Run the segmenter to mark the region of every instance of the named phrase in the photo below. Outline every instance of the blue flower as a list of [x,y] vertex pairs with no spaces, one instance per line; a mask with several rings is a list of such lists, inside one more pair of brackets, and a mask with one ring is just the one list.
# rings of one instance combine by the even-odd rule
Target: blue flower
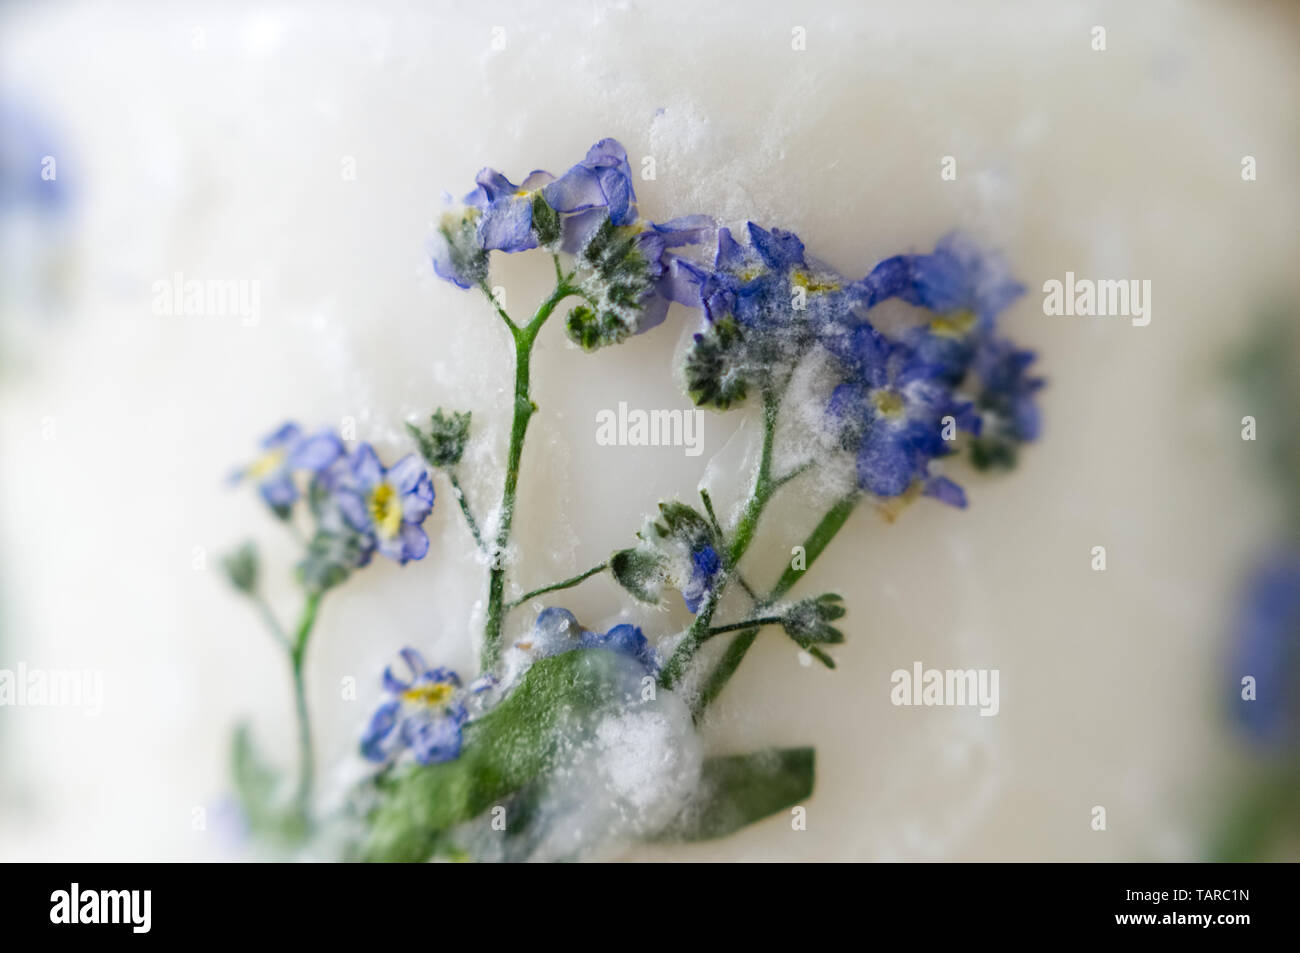
[[600,633],[584,629],[571,611],[559,607],[549,607],[540,612],[528,637],[515,643],[514,648],[525,654],[529,659],[536,660],[580,649],[602,648],[634,658],[651,671],[657,671],[659,664],[658,657],[639,627],[628,624],[616,625],[607,632]]
[[[478,243],[478,223],[482,212],[475,208],[461,208],[445,212],[432,238],[430,253],[434,270],[439,277],[463,289],[469,289],[485,281],[488,273],[488,253]],[[450,196],[444,196],[450,205]]]
[[615,140],[607,137],[592,146],[583,160],[572,167],[562,176],[541,186],[541,194],[552,208],[561,213],[575,213],[598,209],[604,210],[615,226],[630,224],[637,218],[636,199],[632,183],[632,175],[625,149]]
[[348,462],[350,471],[337,487],[336,498],[343,515],[354,530],[373,538],[376,548],[387,557],[401,564],[423,558],[429,547],[428,538],[421,526],[431,510],[434,500],[433,484],[423,463],[415,453],[404,457],[390,468],[384,469],[369,443],[363,443],[353,453]]
[[857,321],[852,312],[858,300],[842,277],[832,269],[806,256],[804,244],[795,234],[779,229],[767,230],[751,222],[746,225],[748,243],[738,242],[728,228],[718,229],[716,256],[711,270],[684,265],[694,279],[707,323],[686,354],[685,376],[689,393],[697,404],[711,404],[723,410],[744,399],[751,386],[767,389],[780,389],[801,357],[819,340],[832,350]]
[[405,648],[400,654],[410,673],[404,681],[393,675],[391,668],[386,668],[383,677],[384,689],[396,697],[383,705],[375,712],[361,742],[361,752],[367,759],[378,762],[390,761],[404,750],[410,750],[417,761],[427,765],[453,760],[460,754],[462,739],[462,727],[469,715],[460,699],[460,680],[456,673],[444,668],[430,669],[415,649]]
[[858,486],[883,498],[901,496],[919,481],[922,492],[955,506],[964,507],[965,495],[950,479],[929,474],[929,462],[952,451],[943,437],[944,418],[951,415],[957,428],[978,434],[981,425],[971,404],[959,400],[945,382],[942,369],[923,361],[903,343],[889,340],[865,323],[852,334],[850,378],[834,390],[828,410],[832,417],[842,423],[845,443],[857,453]]
[[261,453],[255,461],[231,475],[232,482],[239,482],[247,479],[256,481],[261,496],[276,513],[283,517],[300,495],[294,476],[295,472],[305,471],[318,473],[326,469],[344,453],[339,437],[328,431],[322,431],[307,438],[296,423],[288,422],[261,440]]
[[[1251,571],[1238,617],[1230,667],[1233,710],[1246,732],[1257,741],[1290,746],[1300,741],[1300,552],[1288,546],[1271,552]],[[1241,679],[1247,676],[1255,678],[1256,696],[1253,701],[1241,698]]]
[[925,362],[953,386],[963,381],[983,341],[993,333],[996,316],[1026,290],[1013,279],[1002,257],[984,250],[962,234],[951,234],[941,239],[932,253],[901,255],[882,261],[866,277],[851,287],[856,307],[868,309],[893,297],[932,312],[936,316],[927,323],[907,330],[902,336],[919,359]]
[[1035,440],[1040,433],[1040,415],[1035,396],[1045,383],[1044,379],[1028,375],[1028,370],[1036,356],[1034,352],[1017,348],[1006,339],[986,338],[980,345],[974,357],[973,366],[980,388],[976,404],[985,422],[985,430],[1017,443]]
[[702,603],[714,587],[722,569],[721,559],[712,545],[703,544],[691,552],[691,572],[688,580],[681,590],[687,610],[693,614],[697,614]]
[[569,336],[587,350],[619,342],[632,334],[639,334],[664,322],[671,301],[699,306],[698,280],[672,250],[699,243],[714,233],[717,224],[705,215],[686,216],[661,224],[638,218],[626,225],[615,225],[606,209],[597,209],[573,215],[565,224],[563,249],[577,254],[579,282],[584,303],[571,311],[566,324]]
[[779,229],[767,230],[749,221],[746,226],[749,244],[741,245],[725,227],[718,230],[716,255],[712,271],[704,275],[700,283],[700,296],[707,318],[712,322],[733,315],[745,329],[775,329],[798,323],[819,325],[832,318],[841,318],[852,302],[843,279],[830,268],[807,259],[803,242],[794,233]]
[[692,214],[660,224],[640,220],[635,226],[639,231],[634,240],[634,247],[647,264],[647,273],[651,286],[649,293],[640,300],[640,315],[633,333],[639,334],[659,325],[665,320],[671,302],[698,308],[700,302],[697,287],[689,272],[689,263],[672,253],[670,249],[697,244],[715,231],[716,223],[708,216]]
[[464,204],[479,211],[476,236],[478,246],[486,251],[498,250],[510,253],[523,251],[538,247],[538,237],[534,229],[534,200],[539,191],[545,194],[543,186],[555,180],[550,173],[539,170],[532,172],[520,185],[516,185],[499,172],[485,167],[476,178],[477,188],[466,196]]
[[7,216],[27,208],[44,217],[54,219],[62,215],[69,205],[69,176],[47,174],[50,157],[64,157],[66,153],[44,122],[31,110],[12,99],[2,99],[0,103],[0,215]]
[[981,322],[990,322],[1024,291],[1024,287],[1012,278],[1005,263],[999,256],[985,251],[964,235],[954,233],[941,238],[932,253],[900,255],[882,261],[861,281],[854,283],[854,291],[860,298],[862,306],[870,308],[887,299],[896,297],[941,315],[970,311]]
[[558,179],[548,171],[536,170],[517,185],[497,170],[484,167],[475,178],[476,187],[464,197],[463,208],[445,214],[433,239],[432,262],[438,276],[466,290],[476,285],[486,276],[487,252],[500,251],[511,253],[534,249],[544,241],[560,241],[560,232],[553,237],[539,235],[540,222],[535,221],[536,204],[539,199],[568,220],[562,226],[569,250],[573,250],[574,236],[587,233],[597,217],[607,217],[617,226],[630,224],[637,218],[630,166],[622,146],[611,138],[593,145],[585,158]]

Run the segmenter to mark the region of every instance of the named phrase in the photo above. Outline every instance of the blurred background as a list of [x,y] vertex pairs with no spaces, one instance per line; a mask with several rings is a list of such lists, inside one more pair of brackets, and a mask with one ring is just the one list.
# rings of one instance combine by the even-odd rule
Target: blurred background
[[[850,607],[836,672],[801,665],[792,643],[761,639],[706,726],[712,751],[815,743],[819,774],[805,832],[776,817],[715,844],[633,851],[648,860],[1149,860],[1300,857],[1297,778],[1300,563],[1295,554],[1300,421],[1294,418],[1300,198],[1300,9],[1289,3],[638,3],[11,3],[0,10],[0,669],[93,672],[103,689],[94,706],[0,706],[0,860],[225,859],[250,856],[225,817],[229,732],[246,717],[273,759],[294,762],[288,668],[252,610],[225,585],[219,557],[248,537],[260,543],[270,599],[286,619],[296,607],[290,570],[296,545],[253,494],[225,482],[282,420],[354,429],[390,460],[411,449],[401,423],[443,405],[475,412],[468,495],[489,495],[504,455],[510,367],[504,334],[485,303],[434,278],[427,251],[444,190],[461,195],[484,164],[517,179],[536,167],[561,172],[607,135],[656,164],[656,179],[637,183],[643,211],[660,220],[697,211],[796,230],[815,255],[855,277],[889,254],[923,250],[957,227],[1002,250],[1029,292],[1003,317],[1006,333],[1039,353],[1045,433],[1010,476],[962,474],[969,510],[918,503],[890,525],[862,509],[817,566],[816,590],[844,592]],[[676,308],[662,329],[592,357],[548,326],[535,356],[536,402],[517,527],[525,590],[589,567],[626,544],[656,501],[709,483],[723,507],[739,497],[757,429],[750,413],[706,414],[702,457],[673,448],[597,446],[595,409],[687,407],[670,369],[696,318]],[[378,674],[403,644],[471,673],[485,583],[442,482],[423,562],[371,567],[326,601],[306,672],[327,799],[362,773],[356,739],[380,695]],[[1001,711],[891,706],[889,673],[919,660],[929,667],[999,669]],[[1043,282],[1077,276],[1151,281],[1151,321],[1043,314]],[[257,287],[255,315],[157,313],[155,285],[178,276]],[[564,600],[590,626],[626,618],[661,636],[681,629],[684,610],[631,609],[603,577]],[[772,579],[817,514],[787,498],[764,527],[751,574]],[[516,262],[503,275],[521,310],[545,292],[547,262]]]

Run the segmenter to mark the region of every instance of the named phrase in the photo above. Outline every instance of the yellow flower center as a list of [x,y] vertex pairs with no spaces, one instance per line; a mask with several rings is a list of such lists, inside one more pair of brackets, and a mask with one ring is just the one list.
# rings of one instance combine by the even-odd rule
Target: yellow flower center
[[872,399],[879,413],[884,416],[894,418],[901,416],[904,409],[904,403],[902,397],[896,391],[882,389],[877,391],[872,395]]
[[454,692],[454,686],[446,682],[435,682],[414,687],[403,692],[401,696],[403,700],[410,703],[434,707],[440,707],[446,704]]
[[739,272],[738,276],[740,280],[747,283],[757,279],[765,273],[766,269],[756,266],[747,268]]
[[269,475],[280,469],[287,455],[285,449],[276,449],[267,452],[255,461],[248,469],[249,476],[259,479]]
[[974,325],[976,320],[974,313],[969,311],[959,311],[946,316],[934,319],[930,325],[931,332],[937,336],[951,338],[960,338],[969,332]]
[[369,513],[379,533],[388,539],[395,536],[400,529],[402,522],[402,511],[401,498],[390,484],[382,481],[372,489],[369,498]]
[[823,280],[804,270],[796,270],[791,273],[791,283],[810,293],[821,293],[837,291],[841,288],[839,283],[833,280]]

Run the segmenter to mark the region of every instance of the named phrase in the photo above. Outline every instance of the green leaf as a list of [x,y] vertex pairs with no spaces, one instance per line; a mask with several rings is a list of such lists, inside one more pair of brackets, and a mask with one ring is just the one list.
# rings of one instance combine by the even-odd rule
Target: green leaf
[[768,749],[743,755],[713,757],[706,760],[696,798],[671,825],[654,839],[663,841],[697,841],[724,837],[748,825],[798,804],[812,795],[815,778],[815,753],[812,747]]
[[280,800],[283,784],[279,773],[266,764],[255,747],[248,723],[240,723],[232,735],[231,754],[231,773],[237,801],[250,830],[263,837],[285,843],[291,843],[301,839],[306,833],[306,821],[292,805],[287,805]]
[[453,826],[478,815],[539,777],[552,766],[563,732],[612,705],[623,703],[620,673],[625,660],[609,650],[589,649],[549,657],[534,664],[518,687],[494,710],[466,727],[463,751],[457,760],[435,765],[405,767],[375,782],[381,801],[370,817],[370,831],[360,854],[367,860],[416,862],[428,859],[439,847],[442,836]]

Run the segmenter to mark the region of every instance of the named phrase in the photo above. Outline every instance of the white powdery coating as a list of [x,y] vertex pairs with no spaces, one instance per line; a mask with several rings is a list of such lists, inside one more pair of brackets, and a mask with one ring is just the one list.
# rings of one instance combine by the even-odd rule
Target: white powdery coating
[[564,759],[569,764],[555,773],[540,808],[545,833],[529,855],[530,860],[586,859],[613,855],[630,843],[655,833],[682,811],[697,788],[704,755],[687,706],[672,692],[658,691],[656,697],[627,710],[605,715],[587,736],[571,743]]
[[665,794],[670,794],[678,781],[686,754],[676,742],[675,726],[669,716],[662,711],[624,713],[605,717],[596,730],[596,741],[601,753],[603,772],[611,793],[644,815],[651,813],[651,809],[665,801]]

